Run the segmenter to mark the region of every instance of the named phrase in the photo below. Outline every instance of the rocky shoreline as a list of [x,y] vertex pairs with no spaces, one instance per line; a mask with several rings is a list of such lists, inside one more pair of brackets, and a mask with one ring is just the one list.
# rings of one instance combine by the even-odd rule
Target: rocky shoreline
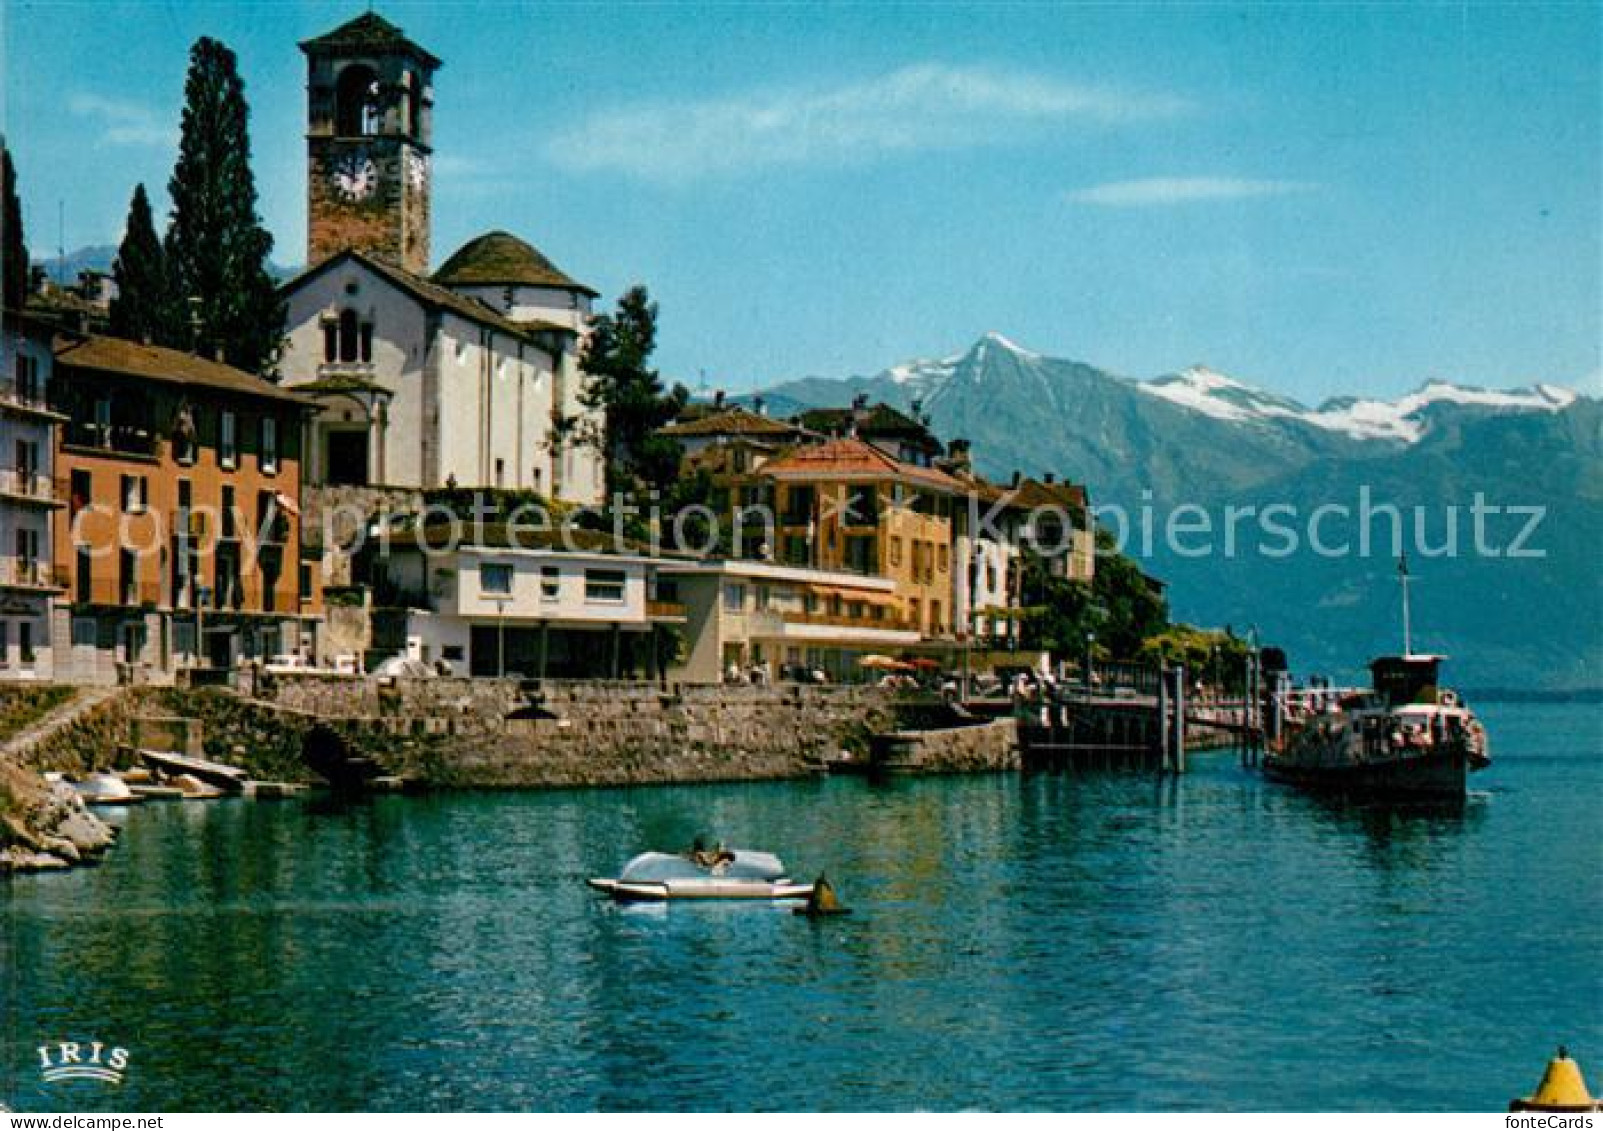
[[90,811],[69,783],[48,781],[43,776],[0,761],[0,873],[59,870],[98,859],[115,843],[116,830]]

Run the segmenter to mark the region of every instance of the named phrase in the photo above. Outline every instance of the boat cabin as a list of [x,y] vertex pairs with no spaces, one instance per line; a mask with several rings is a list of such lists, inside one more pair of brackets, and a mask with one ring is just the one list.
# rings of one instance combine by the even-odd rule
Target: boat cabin
[[1383,656],[1372,661],[1370,665],[1373,686],[1384,698],[1388,707],[1396,707],[1413,703],[1437,703],[1439,665],[1445,655],[1417,655]]

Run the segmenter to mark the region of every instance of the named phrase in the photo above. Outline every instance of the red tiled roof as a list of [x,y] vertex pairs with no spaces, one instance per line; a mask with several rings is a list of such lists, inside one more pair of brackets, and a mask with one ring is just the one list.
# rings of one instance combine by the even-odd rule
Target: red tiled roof
[[725,435],[798,436],[806,434],[806,429],[756,413],[742,406],[736,405],[721,411],[694,419],[677,421],[660,429],[660,434],[677,437],[699,437]]
[[876,479],[897,480],[948,493],[961,493],[964,488],[962,483],[943,472],[899,462],[867,442],[852,438],[840,438],[798,448],[764,465],[760,473],[776,478]]
[[312,401],[278,385],[234,367],[180,351],[102,335],[63,335],[56,338],[55,360],[61,366],[109,373],[177,384],[202,386],[235,394],[268,398],[311,407]]

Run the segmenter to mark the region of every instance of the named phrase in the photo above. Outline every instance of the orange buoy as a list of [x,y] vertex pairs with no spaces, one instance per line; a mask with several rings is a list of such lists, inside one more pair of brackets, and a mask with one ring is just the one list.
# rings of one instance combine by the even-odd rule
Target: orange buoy
[[1529,1097],[1512,1100],[1509,1105],[1509,1111],[1572,1113],[1603,1111],[1603,1104],[1590,1095],[1578,1064],[1570,1058],[1566,1047],[1560,1046],[1555,1057],[1551,1059],[1535,1092]]

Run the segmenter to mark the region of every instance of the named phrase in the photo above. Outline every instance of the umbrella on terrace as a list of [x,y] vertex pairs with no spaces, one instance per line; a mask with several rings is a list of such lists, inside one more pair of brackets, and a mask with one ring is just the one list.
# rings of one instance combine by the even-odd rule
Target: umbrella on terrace
[[887,656],[874,654],[861,657],[858,661],[859,666],[879,670],[903,672],[914,670],[911,665]]

